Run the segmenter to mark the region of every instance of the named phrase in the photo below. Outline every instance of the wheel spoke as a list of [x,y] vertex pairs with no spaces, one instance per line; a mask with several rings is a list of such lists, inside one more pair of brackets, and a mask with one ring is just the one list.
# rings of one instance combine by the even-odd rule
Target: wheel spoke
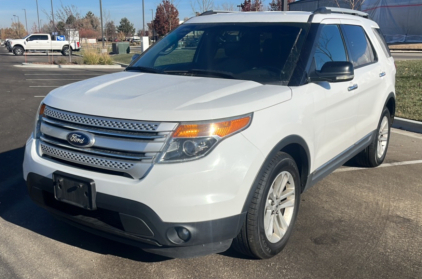
[[283,229],[283,225],[280,219],[284,219],[283,218],[280,214],[278,215],[276,215],[274,223],[274,233],[281,238],[282,238],[283,234],[284,236],[285,230]]
[[268,227],[266,230],[266,235],[269,237],[271,237],[273,233],[274,229],[274,215],[270,215],[270,217]]
[[275,193],[276,197],[280,197],[289,179],[289,178],[288,174],[284,173],[282,176],[282,180],[279,187],[276,191]]
[[284,218],[284,216],[280,215],[279,214],[278,218],[282,228],[283,228],[284,232],[285,231],[288,229],[288,225],[289,226]]
[[280,203],[279,204],[279,209],[281,209],[294,206],[294,201],[295,203],[294,199],[288,199]]
[[[277,177],[273,183],[272,187],[270,188],[271,194],[276,198],[277,196],[277,192],[278,194],[279,189],[281,186],[284,175],[282,174],[281,174],[278,176]],[[276,200],[275,198],[274,201]]]
[[383,137],[379,139],[380,140],[378,141],[385,142],[389,139],[387,138]]
[[290,188],[286,188],[286,189],[281,195],[279,199],[276,200],[279,201],[285,199],[290,196],[295,194],[295,189],[293,188],[294,189]]

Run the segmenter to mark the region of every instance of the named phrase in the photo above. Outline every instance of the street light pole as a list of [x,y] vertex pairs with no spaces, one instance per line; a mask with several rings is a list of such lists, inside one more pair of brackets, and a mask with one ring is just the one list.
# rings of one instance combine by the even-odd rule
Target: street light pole
[[100,10],[101,26],[102,44],[103,50],[105,46],[104,43],[105,45],[104,41],[104,37],[103,22],[102,4],[102,0],[100,0]]
[[37,11],[38,23],[38,32],[40,32],[40,26],[39,13],[38,4],[38,0],[36,0]]
[[51,0],[51,10],[52,16],[53,26],[53,30],[57,29],[55,27],[54,17],[53,6],[53,0]]
[[25,16],[26,28],[27,34],[29,34],[28,25],[27,27],[27,22],[26,9],[22,9],[25,11]]
[[143,36],[145,36],[145,13],[144,4],[144,0],[142,0],[142,6],[143,20]]

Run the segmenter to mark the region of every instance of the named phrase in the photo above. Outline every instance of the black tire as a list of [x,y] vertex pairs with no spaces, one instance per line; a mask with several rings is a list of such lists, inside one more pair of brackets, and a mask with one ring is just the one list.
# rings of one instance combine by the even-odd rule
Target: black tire
[[[285,246],[292,232],[299,208],[300,196],[300,176],[295,162],[291,156],[283,152],[279,152],[266,167],[266,169],[258,181],[257,187],[248,209],[247,216],[239,235],[233,241],[233,248],[241,253],[255,258],[262,259],[270,258],[278,254]],[[278,212],[283,219],[289,212],[290,222],[282,236],[275,234],[275,225],[266,231],[271,231],[275,239],[269,240],[264,226],[264,217],[272,211],[267,209],[271,206],[268,202],[269,192],[273,185],[275,179],[290,172],[289,181],[282,189],[286,194],[287,187],[294,188],[289,191],[294,192],[294,197],[289,196],[290,203],[294,202],[293,206],[286,209],[281,209],[275,208],[269,216],[277,215],[273,212]],[[283,204],[288,199],[281,199]],[[293,187],[290,182],[294,182]]]
[[[384,108],[378,125],[377,130],[376,136],[371,143],[371,144],[355,157],[356,162],[361,166],[366,167],[376,167],[380,165],[384,162],[388,149],[390,139],[391,119],[390,113],[388,108]],[[385,135],[381,135],[382,133],[382,129],[381,124],[382,125],[385,118],[387,121],[387,127],[388,131],[387,136],[385,139]],[[381,156],[379,154],[379,145],[380,138],[385,140],[385,148]],[[384,130],[385,132],[385,127]]]
[[22,56],[24,53],[24,49],[22,47],[18,46],[17,46],[13,48],[13,51],[14,55],[18,56]]
[[62,55],[64,56],[68,56],[72,54],[72,49],[67,46],[66,46],[64,47],[63,47],[62,51]]

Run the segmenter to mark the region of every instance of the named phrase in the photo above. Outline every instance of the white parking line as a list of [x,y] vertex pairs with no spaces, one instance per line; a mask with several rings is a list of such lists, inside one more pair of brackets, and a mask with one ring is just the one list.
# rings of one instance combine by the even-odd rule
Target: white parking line
[[413,138],[422,139],[422,135],[420,134],[415,133],[402,130],[396,129],[391,129],[391,132],[402,135],[411,137]]
[[36,98],[44,98],[46,96],[33,96]]
[[71,75],[86,76],[84,75],[91,76],[96,76],[99,74],[80,74],[76,73],[74,74],[70,73],[64,74],[54,74],[47,73],[43,74],[25,74],[23,75],[30,76],[42,76],[46,75],[51,76],[67,76]]
[[43,87],[52,88],[56,88],[61,86],[28,86],[31,88],[45,88]]
[[30,81],[39,80],[44,80],[42,81],[49,80],[55,80],[53,81],[62,80],[84,80],[82,79],[25,79],[28,80],[32,80]]
[[[376,168],[382,168],[396,166],[410,165],[417,164],[422,164],[422,160],[416,160],[412,161],[406,161],[402,162],[386,163],[381,165]],[[368,168],[350,167],[343,167],[345,168],[338,169],[334,171],[334,173],[343,172],[353,171],[358,170],[366,170],[375,169],[373,168]]]

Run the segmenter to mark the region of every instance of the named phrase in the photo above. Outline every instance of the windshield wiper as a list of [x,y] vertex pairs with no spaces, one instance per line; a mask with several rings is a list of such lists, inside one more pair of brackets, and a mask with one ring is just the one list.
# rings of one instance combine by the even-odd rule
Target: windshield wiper
[[218,77],[230,79],[234,79],[235,77],[230,73],[218,71],[211,70],[197,69],[193,69],[191,70],[182,71],[174,70],[165,71],[163,72],[168,74],[172,74],[195,75],[201,75]]
[[150,73],[161,73],[159,74],[165,73],[157,69],[153,68],[138,66],[134,66],[136,67],[128,67],[127,66],[126,71],[131,70],[143,72]]

